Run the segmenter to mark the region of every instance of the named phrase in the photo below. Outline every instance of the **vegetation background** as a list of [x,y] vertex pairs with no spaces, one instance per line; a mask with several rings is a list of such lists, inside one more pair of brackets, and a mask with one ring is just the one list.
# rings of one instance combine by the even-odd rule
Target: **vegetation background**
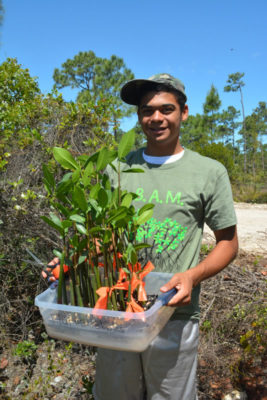
[[[125,117],[130,121],[135,110],[122,104],[119,98],[119,91],[122,84],[135,76],[120,56],[99,57],[90,48],[65,60],[59,68],[55,66],[53,75],[54,87],[48,91],[41,91],[37,78],[14,57],[6,57],[0,65],[0,277],[1,284],[0,329],[1,334],[0,355],[0,370],[1,374],[0,395],[2,399],[89,398],[94,371],[94,350],[75,345],[65,346],[46,337],[38,310],[34,306],[34,297],[47,286],[40,278],[41,265],[29,259],[28,249],[45,263],[53,258],[53,249],[60,247],[60,238],[40,219],[41,215],[47,215],[50,209],[43,183],[42,164],[46,164],[60,177],[61,171],[53,160],[52,151],[53,146],[60,146],[70,150],[74,155],[89,154],[104,146],[116,147],[119,139],[125,131]],[[199,389],[201,399],[217,399],[234,388],[247,393],[250,399],[264,399],[263,369],[266,364],[266,304],[263,300],[266,292],[266,284],[260,270],[264,264],[264,255],[241,253],[235,264],[209,284],[203,285],[203,308]],[[233,105],[223,109],[219,92],[214,84],[208,87],[202,111],[190,116],[183,126],[181,136],[183,145],[222,162],[230,174],[235,201],[267,203],[266,163],[267,159],[267,110],[265,101],[258,98],[250,114],[245,114],[246,96],[246,75],[242,70],[228,71],[224,86],[225,94],[232,92],[240,99],[240,109]],[[146,142],[137,123],[127,128],[136,130],[136,148]],[[76,100],[65,100],[61,92],[68,88],[76,92]],[[202,257],[208,253],[210,246],[202,246]],[[3,20],[3,4],[0,0],[0,24]],[[218,313],[220,309],[224,311],[218,319]],[[244,279],[247,283],[244,295]],[[81,365],[85,370],[77,372]]]

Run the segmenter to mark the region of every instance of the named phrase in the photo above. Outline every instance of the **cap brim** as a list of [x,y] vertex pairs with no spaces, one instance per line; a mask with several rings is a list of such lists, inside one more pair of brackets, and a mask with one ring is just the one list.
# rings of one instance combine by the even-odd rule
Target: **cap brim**
[[151,90],[156,87],[159,83],[150,80],[140,79],[136,79],[128,82],[122,87],[120,94],[122,100],[126,103],[132,105],[138,105],[140,101],[140,97],[142,94],[142,90],[145,85],[149,90],[151,87]]
[[[136,79],[128,82],[122,87],[120,94],[121,98],[125,103],[138,106],[140,102],[141,98],[141,97],[144,93],[144,89],[145,87],[146,91],[152,90],[159,86],[163,84],[162,82],[159,82],[146,79]],[[183,95],[186,102],[187,98],[183,91],[182,91],[175,88],[172,88]],[[168,87],[169,85],[164,84]]]

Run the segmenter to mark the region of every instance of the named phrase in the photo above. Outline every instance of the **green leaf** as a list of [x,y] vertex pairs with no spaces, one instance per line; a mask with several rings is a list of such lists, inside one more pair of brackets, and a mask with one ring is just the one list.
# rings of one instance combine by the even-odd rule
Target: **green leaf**
[[87,176],[83,176],[82,178],[82,182],[85,188],[89,186],[91,183],[91,177]]
[[108,164],[112,163],[117,157],[117,151],[106,148],[108,147],[103,147],[105,148],[102,148],[98,155],[97,161],[96,168],[97,171],[104,170]]
[[62,226],[59,226],[56,224],[50,219],[46,216],[41,216],[41,217],[43,220],[45,222],[53,228],[57,230],[61,235],[62,236],[64,236],[64,230]]
[[91,181],[94,171],[93,163],[91,162],[89,162],[85,170],[84,171],[82,178],[82,181],[85,186],[88,186],[91,182]]
[[106,189],[111,189],[111,183],[107,175],[105,174],[103,174],[102,177],[102,186]]
[[130,169],[124,170],[121,172],[126,173],[144,173],[144,170],[139,168],[132,168]]
[[102,170],[107,166],[108,162],[108,152],[109,152],[107,148],[105,146],[104,149],[103,147],[99,153],[96,166],[96,170],[98,171]]
[[108,218],[107,223],[113,222],[113,223],[123,219],[127,216],[127,209],[125,207],[121,207],[116,210],[116,211],[112,213],[112,215]]
[[44,163],[42,167],[43,171],[43,176],[44,174],[45,181],[48,186],[50,190],[54,189],[55,185],[55,182],[53,174],[49,171],[48,167],[47,167]]
[[107,159],[109,164],[113,163],[112,162],[118,158],[118,154],[117,150],[115,150],[109,149],[108,151],[108,155]]
[[79,168],[77,170],[73,172],[72,177],[72,181],[75,183],[79,180],[81,171]]
[[83,223],[87,220],[82,216],[77,214],[73,214],[75,215],[72,215],[69,217],[71,221],[73,221],[79,223]]
[[61,261],[63,254],[61,252],[55,249],[53,251],[54,255],[60,259]]
[[93,163],[91,160],[86,167],[84,171],[84,174],[87,176],[89,176],[93,174],[94,172],[94,168]]
[[79,240],[80,236],[78,234],[74,234],[69,240],[70,245],[74,248],[78,248],[77,247],[79,244]]
[[104,244],[108,243],[111,239],[112,238],[112,234],[111,230],[105,230],[103,238],[103,242]]
[[138,224],[136,225],[141,225],[148,221],[153,215],[153,209],[148,209],[150,210],[145,210],[137,219],[136,223]]
[[51,213],[49,214],[51,219],[54,223],[56,226],[57,224],[57,226],[62,228],[62,222],[58,216],[55,214]]
[[69,169],[74,170],[78,169],[79,167],[75,160],[72,156],[69,151],[63,148],[55,147],[54,146],[53,151],[54,157],[59,164],[65,169]]
[[86,235],[88,234],[87,230],[86,229],[83,225],[77,223],[76,226],[77,229],[79,233]]
[[88,157],[87,160],[84,165],[84,168],[87,168],[88,164],[92,162],[93,163],[97,162],[98,157],[99,153],[99,151],[96,152]]
[[96,200],[94,199],[89,198],[88,202],[95,211],[98,212],[100,211],[100,209]]
[[71,184],[72,180],[72,177],[73,173],[71,172],[69,172],[65,174],[64,175],[59,184],[64,183],[70,182]]
[[127,207],[127,208],[131,205],[133,197],[131,194],[132,193],[127,193],[123,198],[121,204],[123,206]]
[[111,203],[112,199],[112,190],[110,189],[106,189],[106,193],[108,197],[108,202]]
[[86,248],[87,242],[87,238],[86,238],[82,240],[81,240],[77,246],[77,251],[81,252],[82,251]]
[[78,263],[79,264],[81,264],[85,261],[87,257],[85,256],[79,256]]
[[112,163],[110,163],[110,165],[113,170],[113,171],[117,173],[118,172],[116,166]]
[[104,189],[102,188],[101,188],[98,193],[98,199],[99,205],[103,208],[105,208],[108,202],[108,195]]
[[62,221],[62,225],[65,231],[72,226],[72,222],[68,220],[64,220],[66,221]]
[[61,211],[59,212],[65,216],[63,217],[68,217],[70,212],[69,211],[69,210],[60,203],[56,202],[51,202],[52,205],[57,211]]
[[103,231],[104,230],[100,227],[94,227],[90,229],[89,232],[91,234],[93,234],[98,233]]
[[124,267],[122,268],[125,273],[130,274],[129,268],[128,270],[126,267]]
[[119,188],[115,188],[112,193],[112,201],[114,205],[117,205],[119,200]]
[[101,187],[100,183],[95,184],[91,189],[90,192],[90,198],[97,199],[98,194],[98,190],[99,191]]
[[133,265],[135,265],[137,261],[137,254],[134,247],[131,243],[129,243],[126,250],[127,258],[127,262],[129,262]]
[[69,194],[70,190],[70,189],[73,185],[72,178],[72,173],[66,173],[61,180],[57,186],[56,191],[56,197]]
[[51,195],[52,193],[51,187],[47,181],[46,179],[43,179],[44,186],[48,194]]
[[73,192],[73,199],[75,202],[80,208],[83,212],[86,212],[88,207],[87,201],[85,195],[84,190],[78,186],[75,186]]
[[139,209],[138,214],[140,217],[145,211],[153,209],[155,205],[151,203],[144,205],[143,207]]
[[58,186],[56,190],[56,195],[57,197],[61,197],[62,195],[66,196],[70,193],[72,186],[72,182],[70,181],[66,181],[68,182],[61,182]]
[[138,251],[144,248],[150,248],[151,246],[151,245],[144,243],[140,243],[135,245],[134,246],[135,250]]
[[118,158],[121,159],[123,158],[129,153],[133,146],[135,141],[135,134],[134,130],[131,130],[129,131],[123,135],[118,147]]

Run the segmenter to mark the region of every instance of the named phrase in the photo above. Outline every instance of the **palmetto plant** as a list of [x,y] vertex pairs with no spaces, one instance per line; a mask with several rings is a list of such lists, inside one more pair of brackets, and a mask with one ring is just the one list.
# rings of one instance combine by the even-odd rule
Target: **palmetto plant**
[[[128,132],[122,138],[117,150],[104,148],[90,156],[80,156],[75,159],[68,150],[56,147],[53,150],[54,158],[67,172],[59,183],[55,182],[54,176],[46,165],[43,166],[44,178],[44,183],[50,199],[50,203],[53,210],[48,217],[43,215],[43,220],[55,229],[60,235],[63,244],[62,249],[53,251],[60,260],[60,274],[58,286],[58,302],[73,305],[113,309],[114,310],[137,310],[145,299],[142,278],[154,267],[150,264],[142,268],[138,261],[138,250],[149,245],[136,243],[136,234],[139,226],[151,218],[153,211],[153,204],[147,204],[137,211],[132,204],[136,194],[123,190],[120,185],[121,173],[144,172],[139,169],[133,169],[121,168],[134,142],[134,132]],[[118,184],[117,188],[112,188],[108,176],[104,172],[108,164],[116,171],[118,178]],[[63,272],[68,268],[68,283]],[[135,299],[141,302],[136,303]]]

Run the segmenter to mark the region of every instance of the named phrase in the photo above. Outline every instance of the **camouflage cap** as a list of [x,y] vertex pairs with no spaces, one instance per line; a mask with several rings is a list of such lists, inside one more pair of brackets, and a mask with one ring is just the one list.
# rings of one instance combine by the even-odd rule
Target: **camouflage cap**
[[171,75],[166,73],[163,73],[154,75],[147,79],[138,79],[132,80],[126,83],[122,88],[120,94],[122,100],[128,104],[134,105],[138,105],[140,101],[140,97],[144,94],[144,91],[149,91],[155,89],[156,86],[162,85],[179,92],[187,99],[185,92],[185,87],[183,83],[179,79],[175,78]]

